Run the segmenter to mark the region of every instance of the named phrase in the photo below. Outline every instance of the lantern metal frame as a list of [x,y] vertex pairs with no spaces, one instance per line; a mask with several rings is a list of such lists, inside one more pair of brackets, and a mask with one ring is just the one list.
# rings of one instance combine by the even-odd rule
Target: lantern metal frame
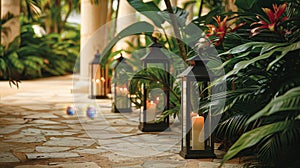
[[[151,110],[154,114],[154,120],[155,120],[156,116],[156,105],[154,111],[154,113],[153,111],[151,106],[152,106],[148,99],[148,94],[150,94],[151,90],[150,91],[151,87],[144,84],[142,86],[142,90],[143,96],[142,105],[140,115],[140,120],[139,129],[144,132],[159,132],[164,131],[169,128],[169,116],[165,116],[165,118],[161,121],[154,121],[149,121],[149,116],[150,110]],[[167,73],[167,79],[170,80],[170,63],[168,57],[162,52],[163,46],[164,45],[157,43],[157,39],[153,38],[153,42],[149,47],[149,53],[147,54],[142,58],[141,59],[143,66],[144,69],[147,70],[147,68],[151,68],[151,64],[158,64],[162,65],[163,70]],[[162,112],[166,110],[169,110],[169,101],[170,97],[168,88],[165,85],[158,89],[164,90],[163,91],[165,96],[163,100],[164,106],[164,108]],[[148,118],[147,116],[148,113]]]
[[100,58],[101,56],[98,50],[92,61],[89,62],[90,76],[90,93],[89,98],[94,99],[103,99],[108,98],[107,93],[107,82],[108,78],[107,77],[107,71],[105,66],[103,67],[100,63]]
[[[181,89],[182,87],[181,96],[181,115],[182,137],[181,148],[180,155],[184,158],[188,159],[203,158],[215,158],[214,149],[214,136],[211,129],[211,124],[212,118],[210,108],[207,113],[202,114],[203,125],[197,127],[196,122],[195,113],[192,113],[194,109],[198,114],[199,106],[199,101],[200,95],[197,95],[197,99],[191,95],[200,93],[198,84],[201,82],[204,88],[207,87],[210,80],[209,76],[209,72],[206,68],[207,59],[202,59],[197,55],[193,57],[186,60],[191,62],[191,66],[187,67],[178,77],[181,78]],[[198,102],[197,107],[192,108],[192,101]],[[190,92],[196,87],[199,92]],[[194,138],[198,136],[198,140]],[[192,124],[195,120],[195,125]],[[200,115],[196,117],[201,118]],[[194,137],[195,134],[199,135]],[[207,92],[203,94],[208,94]]]
[[[116,60],[116,64],[114,65],[113,72],[113,76],[114,78],[112,83],[113,87],[112,86],[113,91],[112,108],[112,112],[119,113],[128,112],[132,112],[132,108],[131,99],[130,101],[131,96],[129,88],[130,80],[129,81],[129,76],[125,76],[121,73],[133,71],[132,70],[132,67],[129,66],[126,59],[121,55]],[[121,88],[120,88],[118,84],[119,83],[123,83],[124,81],[125,79],[125,83],[121,86],[126,86]],[[118,74],[117,70],[124,71],[119,73]],[[119,92],[124,92],[122,93]]]

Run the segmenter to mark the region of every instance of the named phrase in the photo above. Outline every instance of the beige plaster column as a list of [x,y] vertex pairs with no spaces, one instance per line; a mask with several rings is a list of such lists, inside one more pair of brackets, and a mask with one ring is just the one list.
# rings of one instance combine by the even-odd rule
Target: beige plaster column
[[5,45],[11,42],[16,37],[20,35],[20,23],[19,19],[20,11],[20,0],[0,0],[1,4],[1,18],[4,16],[9,12],[15,16],[16,17],[12,19],[4,25],[8,27],[9,27],[10,30],[8,36],[3,36],[1,32],[1,43]]
[[93,58],[95,54],[98,49],[100,50],[99,42],[95,41],[96,38],[92,38],[93,35],[95,35],[96,30],[100,28],[101,25],[105,23],[106,19],[107,18],[102,16],[105,15],[106,17],[107,10],[107,6],[101,2],[106,0],[99,0],[99,4],[92,4],[90,0],[82,0],[81,3],[81,33],[80,31],[81,36],[80,41],[81,45],[80,62],[80,78],[84,79],[88,79],[89,63]]
[[[136,15],[136,10],[125,0],[120,0],[119,10],[118,15],[117,26],[116,31],[117,33],[121,31],[125,28],[134,23],[137,22]],[[125,49],[129,46],[124,42],[129,41],[132,43],[134,43],[135,38],[133,37],[127,37],[118,42],[116,46],[116,50]],[[125,54],[124,52],[123,54]]]

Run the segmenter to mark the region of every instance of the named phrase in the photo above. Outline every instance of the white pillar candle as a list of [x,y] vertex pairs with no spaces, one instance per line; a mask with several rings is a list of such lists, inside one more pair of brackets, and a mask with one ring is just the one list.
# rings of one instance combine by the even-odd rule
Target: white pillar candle
[[192,150],[204,150],[204,118],[203,116],[197,116],[199,115],[192,117]]
[[151,103],[147,102],[146,120],[147,122],[152,121],[156,120],[155,119],[156,111],[156,105],[153,101],[149,102]]

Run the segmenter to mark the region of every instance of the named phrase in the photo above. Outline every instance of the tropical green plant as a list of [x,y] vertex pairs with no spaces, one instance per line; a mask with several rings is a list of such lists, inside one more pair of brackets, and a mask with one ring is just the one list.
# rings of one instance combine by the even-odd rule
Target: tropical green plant
[[[80,5],[80,1],[78,0],[57,0],[53,1],[47,0],[40,0],[36,3],[39,8],[40,8],[39,15],[35,15],[34,20],[35,20],[42,24],[45,29],[47,33],[62,33],[66,26],[67,21],[70,16],[72,12],[79,12]],[[28,15],[31,13],[27,11]]]
[[65,31],[63,35],[53,33],[39,37],[36,36],[32,27],[31,24],[23,24],[21,31],[21,43],[20,48],[18,52],[20,59],[26,66],[26,67],[22,74],[22,79],[30,79],[38,77],[41,77],[62,75],[73,72],[73,70],[77,56],[79,55],[79,41],[78,30]]
[[31,24],[23,23],[21,29],[21,33],[20,37],[15,38],[15,40],[6,46],[1,46],[1,54],[0,61],[1,65],[0,72],[0,78],[3,79],[13,80],[30,79],[41,77],[51,76],[56,75],[62,75],[73,72],[73,70],[77,56],[79,55],[79,38],[78,34],[79,30],[73,31],[75,30],[65,31],[62,38],[60,34],[51,34],[40,37],[37,36],[34,31]]
[[[299,67],[300,59],[300,39],[298,33],[300,29],[299,18],[299,1],[287,1],[287,6],[286,11],[280,11],[277,16],[279,20],[282,17],[287,17],[288,19],[276,24],[277,28],[275,29],[260,26],[259,28],[267,28],[253,36],[249,30],[253,28],[255,33],[257,28],[250,23],[256,22],[267,26],[266,20],[263,22],[257,22],[256,16],[248,13],[249,7],[255,11],[262,8],[266,11],[272,11],[272,3],[279,5],[283,3],[278,1],[263,5],[258,1],[251,2],[243,2],[238,0],[237,4],[242,9],[239,13],[240,17],[236,18],[247,22],[246,27],[248,27],[226,37],[223,43],[228,43],[238,37],[247,43],[228,48],[223,48],[223,52],[219,54],[225,61],[220,68],[226,69],[226,74],[213,83],[216,87],[220,81],[226,81],[228,85],[228,89],[227,93],[216,95],[222,98],[226,95],[226,103],[224,108],[220,110],[218,114],[222,114],[222,120],[218,127],[217,135],[225,145],[229,149],[224,157],[224,162],[236,156],[250,155],[255,157],[257,165],[271,167],[290,167],[297,166],[298,162],[295,157],[299,147],[300,138],[299,121],[300,106],[299,105],[299,95],[300,77],[297,75],[300,71]],[[256,12],[260,19],[265,16],[265,12]],[[242,10],[247,6],[245,3],[250,3],[246,13]],[[273,4],[274,11],[279,8]],[[248,36],[242,35],[248,32]],[[231,35],[235,35],[234,39]]]
[[[22,71],[24,67],[20,65],[18,60],[14,58],[18,58],[18,56],[16,52],[17,47],[18,48],[19,43],[19,39],[17,36],[13,41],[7,44],[3,44],[1,40],[0,49],[0,78],[4,78],[9,80],[9,85],[13,84],[17,86],[18,88],[18,83],[20,82],[18,79],[18,72]],[[1,33],[1,39],[9,36],[10,28],[6,26],[6,23],[15,17],[12,14],[8,13],[6,15],[1,18],[1,23],[0,27]]]

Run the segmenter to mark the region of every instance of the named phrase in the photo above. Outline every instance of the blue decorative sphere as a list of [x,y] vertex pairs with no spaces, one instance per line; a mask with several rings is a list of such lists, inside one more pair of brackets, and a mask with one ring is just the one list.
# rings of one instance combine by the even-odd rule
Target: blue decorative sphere
[[90,105],[87,109],[86,113],[89,118],[94,119],[96,112],[96,108],[91,106]]
[[74,115],[75,113],[75,108],[71,106],[68,106],[66,111],[68,115]]

